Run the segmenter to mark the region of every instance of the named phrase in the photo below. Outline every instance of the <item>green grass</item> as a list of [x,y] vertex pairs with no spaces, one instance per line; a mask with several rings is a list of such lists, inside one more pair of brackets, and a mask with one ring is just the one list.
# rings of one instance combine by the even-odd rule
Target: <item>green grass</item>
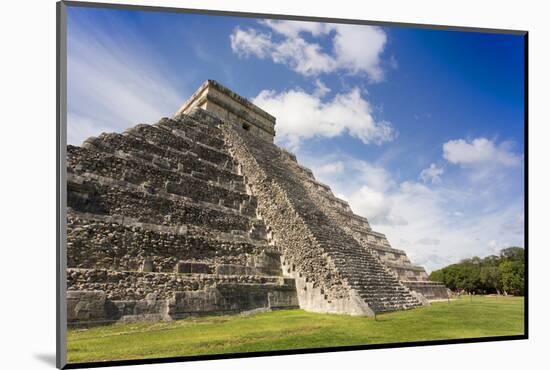
[[524,333],[523,318],[523,297],[477,297],[471,301],[467,296],[455,301],[434,303],[430,306],[408,311],[401,311],[379,315],[376,321],[372,318],[310,313],[299,310],[283,310],[248,316],[213,316],[168,322],[121,324],[84,329],[68,330],[68,359],[70,363],[80,362],[120,360],[213,354],[312,348],[448,339],[471,338],[493,336],[520,335]]

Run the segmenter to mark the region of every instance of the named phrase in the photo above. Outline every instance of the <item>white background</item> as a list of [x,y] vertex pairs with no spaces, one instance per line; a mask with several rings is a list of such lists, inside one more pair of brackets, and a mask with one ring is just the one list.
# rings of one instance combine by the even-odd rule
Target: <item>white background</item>
[[[1,161],[0,193],[1,197],[0,260],[0,333],[2,341],[0,360],[1,368],[53,368],[55,355],[55,121],[55,21],[55,4],[54,0],[18,1],[3,2],[0,25],[1,49],[0,87],[2,92],[0,141]],[[141,366],[133,369],[213,369],[222,366],[227,369],[258,368],[270,369],[295,368],[342,369],[346,367],[390,369],[397,367],[411,369],[548,368],[549,329],[548,294],[549,249],[546,214],[550,189],[547,160],[550,134],[549,130],[548,97],[550,58],[548,14],[543,1],[463,0],[457,2],[416,0],[366,2],[349,0],[300,2],[295,0],[171,1],[126,1],[136,4],[315,16],[480,27],[521,29],[529,31],[530,112],[529,139],[529,193],[530,311],[530,340],[521,341],[318,354]]]

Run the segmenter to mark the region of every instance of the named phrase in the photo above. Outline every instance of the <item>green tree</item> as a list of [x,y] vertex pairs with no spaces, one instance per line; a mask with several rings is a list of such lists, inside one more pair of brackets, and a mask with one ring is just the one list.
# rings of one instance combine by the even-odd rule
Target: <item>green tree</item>
[[524,265],[517,261],[504,260],[499,266],[499,270],[501,277],[502,287],[505,292],[510,294],[519,295],[524,295]]
[[430,275],[430,280],[435,281],[442,281],[450,290],[464,290],[481,294],[504,292],[515,295],[524,295],[524,284],[525,262],[524,249],[519,247],[510,247],[502,250],[498,256],[492,255],[484,258],[476,257],[465,259],[456,264],[453,264],[439,270],[433,271]]
[[487,293],[497,293],[502,290],[501,281],[498,265],[494,265],[488,263],[482,267],[480,273],[480,280],[482,289]]

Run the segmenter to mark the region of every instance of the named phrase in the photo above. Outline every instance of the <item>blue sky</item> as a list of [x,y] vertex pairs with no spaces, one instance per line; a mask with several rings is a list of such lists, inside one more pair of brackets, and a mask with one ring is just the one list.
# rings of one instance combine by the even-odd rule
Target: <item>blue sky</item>
[[171,116],[205,79],[215,79],[276,116],[276,143],[296,153],[300,162],[312,168],[317,178],[331,186],[336,194],[349,202],[355,212],[367,217],[376,230],[386,233],[392,246],[406,250],[413,261],[431,270],[473,255],[485,256],[509,245],[523,246],[524,96],[523,40],[521,36],[480,33],[262,20],[247,18],[68,7],[68,142],[78,145],[87,137],[104,132],[121,131],[138,123],[153,123],[163,116]]

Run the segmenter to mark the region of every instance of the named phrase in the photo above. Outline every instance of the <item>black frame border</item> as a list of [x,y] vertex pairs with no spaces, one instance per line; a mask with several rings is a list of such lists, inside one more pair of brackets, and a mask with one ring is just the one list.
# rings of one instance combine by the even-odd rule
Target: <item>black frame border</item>
[[[339,352],[376,349],[398,348],[520,340],[529,339],[529,298],[528,294],[529,266],[528,242],[529,238],[529,193],[528,189],[529,155],[529,137],[528,110],[529,81],[528,65],[529,57],[528,38],[529,32],[525,30],[497,29],[488,28],[379,21],[307,16],[228,11],[140,5],[121,4],[62,0],[56,3],[56,128],[57,132],[56,145],[56,242],[56,367],[60,369],[72,369],[198,361],[306,354]],[[524,42],[524,214],[525,291],[524,302],[524,334],[520,335],[408,342],[335,347],[267,351],[204,355],[97,362],[67,363],[66,284],[66,186],[66,151],[67,117],[67,19],[66,10],[67,6],[94,8],[130,10],[156,12],[272,19],[367,25],[451,31],[491,33],[523,36]]]

